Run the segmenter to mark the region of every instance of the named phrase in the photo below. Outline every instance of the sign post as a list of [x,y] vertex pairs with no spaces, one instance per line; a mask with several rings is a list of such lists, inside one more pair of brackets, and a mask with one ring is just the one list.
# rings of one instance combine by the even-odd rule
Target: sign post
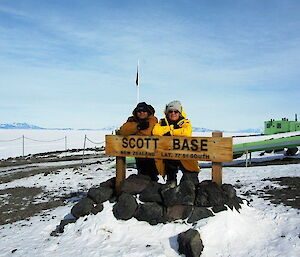
[[[212,181],[215,182],[220,185],[222,184],[222,162],[212,162]],[[218,138],[222,137],[222,132],[216,131],[215,130],[212,134],[213,139],[214,138]]]
[[120,193],[120,182],[126,178],[126,168],[125,157],[130,156],[144,158],[172,159],[183,160],[189,160],[212,161],[212,180],[218,184],[222,184],[222,162],[230,162],[233,158],[233,146],[231,137],[222,137],[222,132],[213,132],[212,137],[189,137],[167,136],[140,136],[134,135],[130,136],[114,135],[106,135],[106,154],[112,156],[117,156],[116,161],[116,189],[117,193]]

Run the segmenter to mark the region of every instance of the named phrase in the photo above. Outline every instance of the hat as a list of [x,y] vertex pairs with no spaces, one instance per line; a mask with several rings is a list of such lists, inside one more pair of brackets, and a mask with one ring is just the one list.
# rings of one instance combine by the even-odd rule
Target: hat
[[166,105],[165,112],[166,113],[167,113],[171,110],[178,110],[181,114],[182,112],[182,106],[180,101],[176,100],[173,101]]
[[149,105],[144,102],[140,102],[140,104],[139,102],[133,111],[133,115],[135,115],[138,111],[142,111],[147,112],[150,116],[152,113],[152,116],[155,112],[154,108],[150,105]]

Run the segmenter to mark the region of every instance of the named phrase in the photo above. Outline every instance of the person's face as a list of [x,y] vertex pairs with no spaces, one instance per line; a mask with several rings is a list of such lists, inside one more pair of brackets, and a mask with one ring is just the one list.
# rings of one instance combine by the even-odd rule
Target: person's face
[[180,112],[177,110],[169,110],[168,113],[168,117],[171,121],[175,121],[179,119],[180,115]]
[[146,119],[148,117],[148,113],[146,111],[142,111],[140,110],[138,111],[137,112],[137,117],[140,119]]

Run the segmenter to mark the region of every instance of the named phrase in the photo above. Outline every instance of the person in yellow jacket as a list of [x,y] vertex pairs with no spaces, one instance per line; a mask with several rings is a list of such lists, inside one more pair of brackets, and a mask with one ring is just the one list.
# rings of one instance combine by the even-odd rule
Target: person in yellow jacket
[[[184,136],[188,137],[192,136],[192,127],[190,121],[188,120],[180,102],[180,101],[175,100],[166,105],[165,110],[165,118],[161,119],[153,128],[152,134],[158,136]],[[195,184],[199,184],[198,177],[198,172],[200,171],[198,163],[196,160],[176,160],[160,159],[156,159],[155,161],[158,171],[163,177],[167,176],[167,182],[177,182],[177,175],[179,168],[183,173],[182,180],[190,180]]]
[[[133,116],[129,117],[126,122],[120,127],[119,134],[124,136],[135,135],[151,136],[153,128],[158,121],[156,117],[154,116],[155,110],[152,106],[145,103],[146,102],[140,102],[132,112]],[[136,166],[139,174],[146,175],[150,177],[152,181],[158,181],[158,174],[155,163],[154,159],[146,158],[135,158],[136,162]]]

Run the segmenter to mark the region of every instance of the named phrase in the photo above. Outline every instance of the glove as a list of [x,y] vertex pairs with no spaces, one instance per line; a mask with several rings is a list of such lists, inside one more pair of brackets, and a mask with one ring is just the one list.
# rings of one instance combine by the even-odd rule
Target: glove
[[137,119],[133,116],[132,116],[128,118],[127,121],[128,122],[137,122]]
[[147,121],[140,121],[137,127],[139,131],[140,130],[144,130],[148,128],[149,128],[149,122]]
[[181,119],[183,120],[180,120],[177,124],[180,128],[184,126],[185,125],[190,123],[189,120],[185,119]]

